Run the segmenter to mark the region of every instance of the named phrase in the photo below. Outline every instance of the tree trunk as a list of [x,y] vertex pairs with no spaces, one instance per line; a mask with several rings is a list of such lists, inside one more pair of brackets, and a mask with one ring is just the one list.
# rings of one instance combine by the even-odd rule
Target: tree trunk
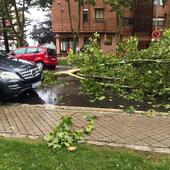
[[17,33],[12,22],[12,18],[9,13],[8,8],[8,4],[6,0],[1,1],[3,2],[3,6],[4,6],[7,17],[10,23],[10,25],[16,37],[17,38],[18,38]]
[[[16,18],[17,25],[19,29],[20,31],[21,29],[21,24],[18,10],[16,3],[16,2],[17,1],[13,0],[13,4]],[[26,0],[22,0],[24,1]]]
[[[23,24],[21,23],[18,9],[16,3],[16,1],[14,0],[12,5],[14,8],[15,18],[16,16],[17,30],[15,27],[13,23],[13,19],[9,10],[8,9],[9,4],[8,3],[6,0],[3,0],[3,5],[5,9],[6,14],[9,21],[14,34],[17,40],[17,46],[19,47],[23,45],[24,37],[24,26],[25,18],[22,18],[22,20]],[[23,6],[24,8],[22,10],[22,17],[26,17],[24,16],[25,6],[25,0],[23,0]]]
[[73,26],[72,17],[70,4],[70,0],[67,0],[68,4],[69,18],[70,22],[70,26],[72,34],[74,34]]
[[80,32],[80,28],[81,16],[81,2],[80,1],[82,0],[78,0],[78,30],[77,35],[78,37]]
[[73,48],[74,54],[76,51],[76,47],[78,43],[80,30],[81,18],[81,0],[78,0],[78,24],[76,37],[74,37],[73,42],[73,46],[76,46]]
[[117,13],[117,26],[116,39],[116,43],[117,45],[120,41],[120,37],[122,26],[122,16],[121,15]]
[[6,27],[5,20],[3,17],[2,19],[3,33],[4,41],[6,53],[9,53],[10,51],[9,47],[8,38]]
[[74,32],[73,25],[72,17],[70,4],[70,0],[67,0],[68,8],[69,13],[70,27],[73,39],[73,51],[75,54],[76,50],[76,36]]
[[20,34],[22,42],[22,46],[25,45],[24,40],[24,33],[25,19],[25,0],[23,0],[22,11],[22,16],[21,29],[21,36]]

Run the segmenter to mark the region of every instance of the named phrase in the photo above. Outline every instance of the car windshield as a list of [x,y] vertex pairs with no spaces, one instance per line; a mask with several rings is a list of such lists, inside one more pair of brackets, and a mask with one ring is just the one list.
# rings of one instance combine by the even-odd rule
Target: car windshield
[[6,55],[6,51],[4,50],[0,50],[0,54],[5,55]]
[[8,63],[8,66],[11,62],[12,64],[12,60],[11,60],[7,58],[9,56],[2,54],[0,51],[0,67],[1,65],[1,64]]

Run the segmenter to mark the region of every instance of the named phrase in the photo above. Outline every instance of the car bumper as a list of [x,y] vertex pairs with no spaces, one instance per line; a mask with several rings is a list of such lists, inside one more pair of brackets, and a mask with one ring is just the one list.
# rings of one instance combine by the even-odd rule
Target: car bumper
[[55,66],[59,63],[58,62],[56,58],[48,58],[45,60],[44,61],[45,66]]
[[11,81],[6,82],[4,81],[0,81],[0,91],[4,97],[4,98],[8,98],[7,99],[12,97],[16,97],[17,96],[25,91],[29,90],[30,89],[35,88],[40,84],[41,80],[41,76],[40,76],[36,77],[36,78],[25,81],[26,80],[13,81],[9,82]]

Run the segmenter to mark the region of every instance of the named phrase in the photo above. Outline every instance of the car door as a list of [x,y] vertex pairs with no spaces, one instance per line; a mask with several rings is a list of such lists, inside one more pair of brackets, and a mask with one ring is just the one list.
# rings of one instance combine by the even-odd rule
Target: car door
[[23,58],[26,60],[31,61],[35,61],[35,57],[38,51],[39,50],[35,47],[27,47],[26,51]]
[[35,62],[39,61],[43,61],[46,54],[46,50],[40,47],[37,48],[37,53],[35,55]]
[[11,55],[17,58],[22,59],[23,59],[23,54],[25,53],[26,49],[27,48],[18,48],[20,49],[16,49],[14,52],[13,51]]

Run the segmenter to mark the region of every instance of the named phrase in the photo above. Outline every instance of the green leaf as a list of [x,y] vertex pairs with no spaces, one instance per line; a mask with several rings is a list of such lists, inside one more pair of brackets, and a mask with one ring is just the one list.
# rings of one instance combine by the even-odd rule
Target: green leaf
[[[91,132],[94,128],[94,121],[95,117],[92,115],[87,113],[83,116],[87,121],[88,123],[86,127],[80,129],[74,130],[76,131],[71,130],[72,126],[72,120],[71,116],[63,116],[60,120],[59,125],[58,125],[52,129],[54,130],[48,135],[44,136],[44,140],[46,141],[48,146],[53,148],[54,149],[59,149],[62,147],[67,147],[67,148],[73,144],[73,143],[78,142],[78,141],[83,139],[85,133],[87,134]],[[82,130],[85,129],[87,130]]]

